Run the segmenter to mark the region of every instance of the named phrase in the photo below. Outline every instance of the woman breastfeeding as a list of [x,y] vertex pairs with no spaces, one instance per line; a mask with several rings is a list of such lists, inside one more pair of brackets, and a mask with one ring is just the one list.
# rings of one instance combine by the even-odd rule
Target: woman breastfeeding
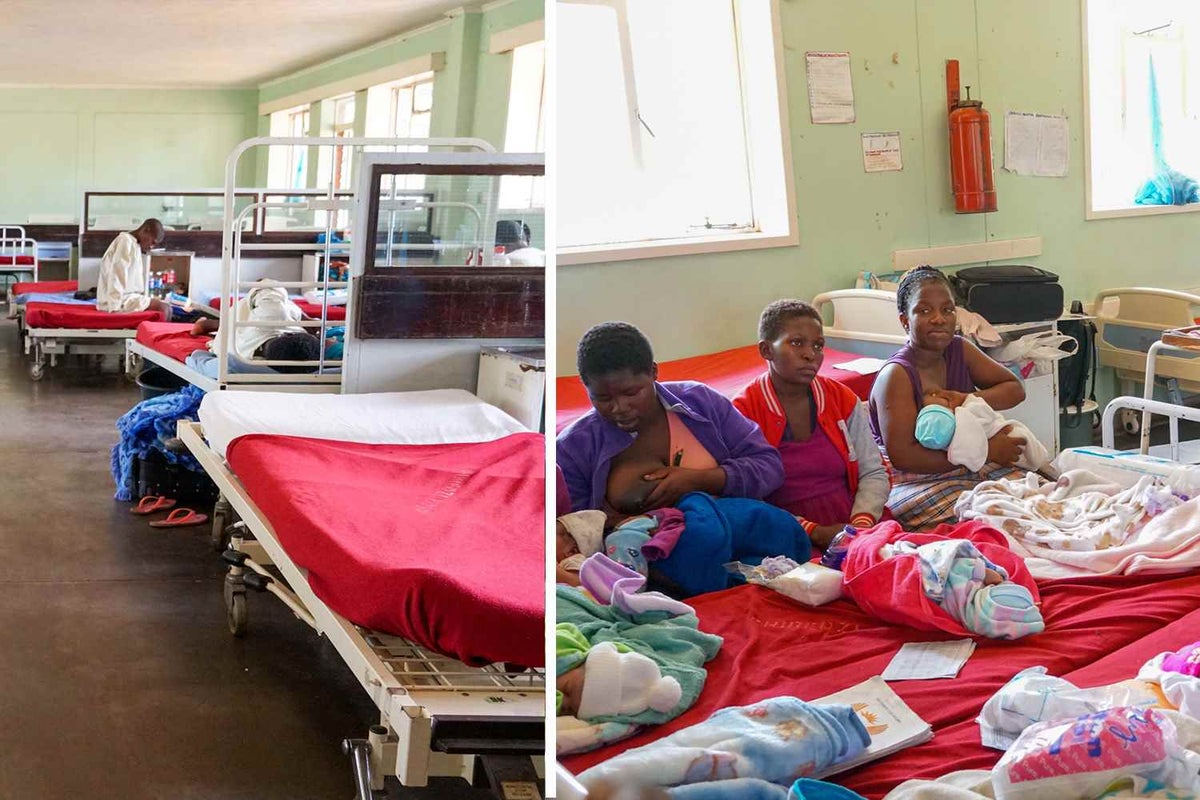
[[592,328],[583,335],[577,350],[577,368],[594,409],[570,425],[557,438],[557,463],[568,487],[572,510],[602,509],[613,519],[675,505],[686,493],[698,491],[712,495],[761,499],[776,489],[782,480],[782,466],[777,450],[767,444],[757,426],[740,414],[727,398],[703,384],[687,381],[660,383],[649,340],[635,326],[622,322],[606,322]]
[[892,468],[892,487],[887,506],[908,530],[924,530],[954,519],[954,507],[959,495],[984,481],[1008,476],[1022,451],[1024,440],[1009,435],[1012,426],[1007,426],[988,439],[988,462],[977,473],[950,463],[945,451],[927,449],[916,441],[916,417],[930,395],[954,409],[970,394],[977,395],[998,411],[1012,408],[1024,400],[1025,390],[1016,376],[956,333],[956,309],[951,287],[945,275],[933,267],[919,267],[904,274],[896,294],[900,321],[907,333],[907,343],[888,360],[875,381],[869,404],[870,424],[875,437]]
[[815,546],[825,549],[834,535],[848,525],[869,528],[881,519],[890,488],[889,477],[871,433],[865,407],[850,389],[836,381],[817,375],[824,358],[825,341],[821,316],[813,306],[800,300],[778,300],[768,305],[761,314],[758,328],[759,352],[768,365],[768,371],[746,387],[733,401],[736,408],[760,426],[768,442],[779,449],[785,472],[783,485],[766,499],[796,516]]

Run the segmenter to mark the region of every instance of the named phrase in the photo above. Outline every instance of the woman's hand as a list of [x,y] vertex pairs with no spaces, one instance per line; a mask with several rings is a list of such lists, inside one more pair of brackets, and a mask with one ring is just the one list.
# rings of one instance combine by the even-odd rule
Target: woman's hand
[[709,470],[700,470],[677,467],[662,467],[644,475],[642,480],[657,481],[657,485],[647,498],[643,506],[645,510],[675,506],[681,497],[690,492],[699,491],[717,494],[723,488],[725,475],[720,468]]
[[1012,430],[1011,424],[1001,429],[988,440],[988,461],[1003,466],[1010,466],[1014,465],[1023,452],[1025,442],[1024,438],[1017,438],[1009,435]]
[[929,392],[928,395],[933,395],[941,399],[948,408],[953,411],[961,407],[969,395],[965,393],[947,389],[937,389]]
[[813,529],[809,536],[812,545],[822,550],[827,549],[833,538],[846,527],[850,524],[846,523],[826,525],[820,525]]

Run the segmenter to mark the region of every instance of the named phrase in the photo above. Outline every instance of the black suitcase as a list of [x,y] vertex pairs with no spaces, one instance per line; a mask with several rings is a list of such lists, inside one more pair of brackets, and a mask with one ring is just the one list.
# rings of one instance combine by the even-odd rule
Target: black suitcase
[[950,278],[959,304],[971,311],[979,314],[992,324],[1025,323],[1056,319],[1062,315],[1064,308],[1064,294],[1057,275],[1037,267],[1022,265],[998,265],[994,266],[971,267],[960,270]]

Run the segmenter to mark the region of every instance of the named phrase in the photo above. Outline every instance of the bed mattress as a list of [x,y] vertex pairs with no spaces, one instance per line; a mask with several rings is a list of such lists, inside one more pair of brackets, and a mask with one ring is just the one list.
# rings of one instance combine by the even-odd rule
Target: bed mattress
[[[765,371],[766,366],[755,345],[672,361],[659,363],[659,381],[691,380],[701,382],[730,398],[734,397],[747,385]],[[556,430],[560,432],[570,423],[592,409],[585,388],[576,375],[557,378],[557,401]],[[864,401],[868,398],[876,375],[860,375],[851,371],[835,369],[836,365],[860,358],[859,355],[826,348],[824,361],[819,372],[824,377],[836,380],[849,387]]]
[[[1084,671],[1085,667],[1125,652],[1124,662],[1111,661],[1113,680],[1132,677],[1140,664],[1161,650],[1174,649],[1153,638],[1169,627],[1186,639],[1174,648],[1200,637],[1175,623],[1181,619],[1200,620],[1200,572],[1176,577],[1129,577],[1056,580],[1039,584],[1046,632],[1013,642],[980,639],[975,652],[955,680],[904,681],[890,684],[906,703],[935,729],[932,741],[840,775],[835,780],[870,798],[879,798],[909,777],[933,778],[958,769],[989,769],[1002,754],[982,747],[974,719],[985,701],[1017,672],[1034,664],[1045,666],[1051,674],[1075,680],[1081,674],[1093,684],[1111,682]],[[721,652],[708,665],[708,680],[697,704],[675,720],[602,750],[566,758],[563,762],[574,774],[627,749],[646,744],[680,728],[700,722],[718,709],[782,695],[814,700],[882,673],[903,642],[948,640],[956,637],[889,625],[872,618],[845,599],[817,609],[804,608],[762,587],[745,586],[689,600],[697,612],[701,629],[725,637]]]
[[78,282],[73,280],[58,281],[18,282],[13,284],[10,288],[13,297],[31,293],[53,293],[68,292],[73,293],[78,290]]
[[207,349],[211,336],[194,336],[191,332],[193,323],[145,322],[137,327],[136,341],[155,351],[183,363],[192,352]]
[[0,267],[13,266],[32,266],[35,262],[35,258],[31,255],[0,255]]
[[406,446],[364,444],[270,435],[245,435],[229,445],[229,464],[270,523],[284,549],[306,575],[313,590],[331,609],[358,625],[404,637],[472,665],[503,662],[540,667],[544,661],[544,437],[524,432],[485,443]]
[[31,302],[26,305],[25,315],[27,328],[36,328],[88,330],[100,329],[105,330],[136,329],[140,323],[151,321],[159,321],[163,318],[160,312],[150,311],[127,313],[113,313],[100,311],[92,305],[85,306],[75,305]]
[[464,390],[447,389],[415,392],[352,394],[303,394],[280,392],[227,392],[209,393],[202,402],[198,413],[207,441],[214,451],[224,456],[230,442],[245,434],[262,433],[368,443],[417,445],[489,441],[528,430],[509,415]]

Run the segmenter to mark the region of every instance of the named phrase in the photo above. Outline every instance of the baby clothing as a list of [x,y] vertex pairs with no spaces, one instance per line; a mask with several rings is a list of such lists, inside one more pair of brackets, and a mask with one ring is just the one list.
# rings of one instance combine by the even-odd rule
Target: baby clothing
[[601,551],[602,547],[603,531],[606,520],[604,512],[596,510],[584,510],[563,515],[558,518],[575,541],[580,553],[585,558]]
[[649,709],[665,713],[675,708],[682,696],[681,686],[675,678],[662,675],[658,665],[648,657],[635,652],[621,653],[612,642],[601,642],[594,645],[587,654],[583,689],[577,716],[583,720],[620,715],[631,716]]
[[860,717],[849,705],[814,705],[792,697],[775,697],[749,706],[720,709],[705,721],[683,729],[650,744],[627,751],[581,773],[579,777],[587,786],[604,779],[618,780],[623,784],[638,786],[673,786],[737,778],[757,778],[788,786],[798,777],[820,775],[836,764],[857,756],[872,741]]
[[582,588],[600,603],[610,605],[632,616],[638,616],[661,611],[670,616],[676,616],[694,614],[692,607],[658,592],[643,592],[647,578],[600,553],[596,553],[585,560],[578,571]]
[[952,426],[948,417],[951,412],[943,406],[929,405],[922,408],[917,417],[916,435],[919,443],[929,449],[945,449],[949,460],[974,472],[979,471],[988,460],[988,440],[1005,426],[1011,425],[1010,437],[1024,439],[1024,445],[1016,466],[1033,471],[1040,469],[1049,463],[1049,452],[1023,423],[1007,420],[989,406],[986,401],[976,395],[969,395],[963,403],[953,414]]
[[1191,717],[1200,718],[1200,642],[1195,642],[1172,653],[1160,653],[1151,659],[1140,669],[1137,677],[1142,680],[1155,681],[1159,684],[1166,699],[1183,713]]

